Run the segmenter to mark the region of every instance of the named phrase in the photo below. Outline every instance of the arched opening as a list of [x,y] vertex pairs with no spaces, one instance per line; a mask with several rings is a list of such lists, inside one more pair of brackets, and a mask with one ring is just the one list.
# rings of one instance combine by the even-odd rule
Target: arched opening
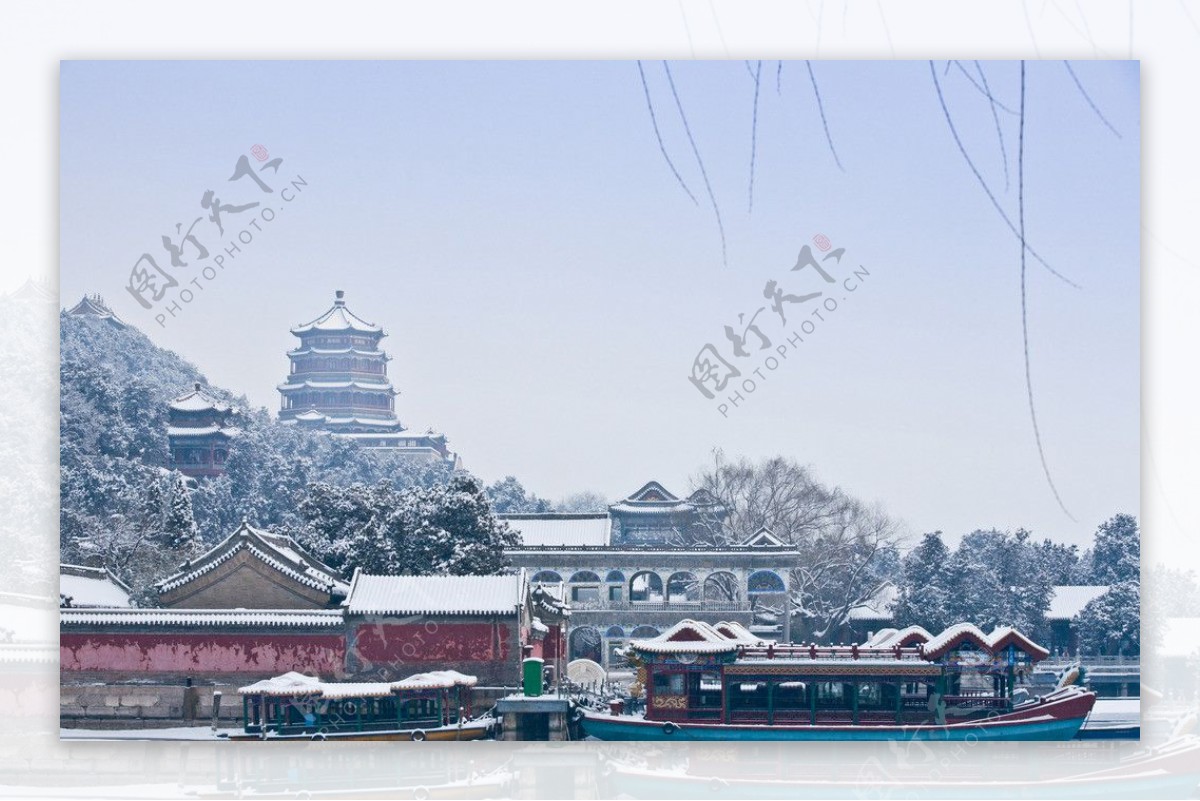
[[703,599],[705,603],[738,605],[741,601],[741,587],[736,575],[727,571],[718,571],[708,576],[705,580],[703,586]]
[[600,583],[599,576],[594,572],[585,570],[581,570],[573,574],[570,579],[570,583]]
[[609,638],[622,638],[625,636],[623,627],[614,625],[608,628],[605,636]]
[[605,581],[608,583],[618,583],[623,584],[625,581],[625,576],[620,570],[612,570],[608,572]]
[[663,585],[661,577],[650,571],[642,571],[634,574],[630,581],[629,588],[629,597],[631,602],[661,602],[663,598]]
[[534,574],[531,579],[531,583],[538,584],[562,583],[562,579],[561,575],[555,571],[551,570],[541,570]]
[[633,629],[630,635],[630,639],[650,639],[658,636],[660,632],[656,627],[647,625],[642,625]]
[[569,652],[571,660],[580,659],[588,659],[598,663],[602,662],[601,638],[599,630],[591,626],[586,626],[572,630],[569,640]]
[[576,604],[600,601],[601,592],[599,575],[591,571],[583,570],[575,573],[571,576],[569,582],[571,586],[570,593],[571,602]]
[[702,585],[692,572],[681,571],[673,574],[669,577],[667,584],[667,603],[693,602],[701,600],[702,594]]
[[769,594],[783,594],[786,590],[782,577],[772,571],[766,570],[761,570],[750,575],[747,581],[747,592],[750,596]]

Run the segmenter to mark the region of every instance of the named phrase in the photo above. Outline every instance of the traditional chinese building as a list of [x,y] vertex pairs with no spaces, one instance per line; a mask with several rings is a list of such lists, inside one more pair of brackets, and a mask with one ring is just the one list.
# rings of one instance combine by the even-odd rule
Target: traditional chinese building
[[60,564],[60,608],[127,608],[132,606],[130,587],[103,568],[78,565]]
[[286,381],[277,386],[282,398],[279,416],[281,422],[329,432],[334,435],[354,440],[364,447],[394,449],[431,460],[441,460],[457,465],[457,456],[448,449],[446,435],[431,431],[419,435],[403,427],[395,412],[395,391],[387,373],[388,355],[379,347],[385,333],[380,326],[363,320],[347,308],[343,290],[337,290],[332,308],[313,320],[290,330],[300,341],[298,347],[288,352],[290,373]]
[[91,317],[103,320],[117,327],[122,328],[126,327],[126,323],[117,316],[107,305],[99,294],[86,295],[73,307],[67,313],[73,315]]
[[165,607],[199,609],[317,609],[336,607],[347,597],[348,586],[338,574],[304,549],[289,537],[255,528],[244,521],[239,528],[204,554],[181,565],[177,573],[156,583],[160,603]]
[[801,555],[765,528],[735,545],[721,545],[712,528],[725,514],[706,492],[698,492],[682,500],[653,480],[602,514],[525,514],[501,516],[521,535],[522,545],[506,550],[515,567],[527,569],[533,583],[562,584],[571,612],[571,630],[567,648],[570,659],[589,658],[610,669],[624,667],[621,652],[629,639],[654,637],[686,617],[707,622],[734,621],[754,630],[757,635],[769,639],[782,637],[788,574]]
[[192,391],[175,398],[168,407],[168,440],[172,467],[185,475],[193,478],[218,476],[224,473],[230,442],[238,433],[239,411],[209,394],[196,382]]
[[[211,719],[214,694],[292,671],[335,681],[388,679],[426,671],[451,669],[478,678],[479,688],[494,697],[519,684],[522,657],[527,654],[560,664],[568,611],[561,602],[561,588],[533,586],[524,570],[501,576],[380,576],[357,573],[333,608],[302,608],[292,592],[281,598],[280,587],[317,589],[302,579],[315,578],[301,551],[290,564],[294,544],[247,526],[191,566],[191,570],[160,582],[164,600],[177,606],[158,609],[62,609],[60,615],[61,720],[65,725],[130,724]],[[242,713],[239,705],[227,703],[219,709],[220,718],[231,723]],[[255,602],[292,603],[290,608],[248,608]]]

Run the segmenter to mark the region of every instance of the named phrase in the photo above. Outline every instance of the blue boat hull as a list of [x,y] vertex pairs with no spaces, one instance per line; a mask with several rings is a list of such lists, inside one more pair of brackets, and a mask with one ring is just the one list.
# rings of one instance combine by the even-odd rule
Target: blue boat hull
[[629,717],[587,714],[581,723],[585,734],[601,740],[624,741],[887,741],[891,740],[968,741],[1057,741],[1074,739],[1084,719],[1040,719],[1025,721],[979,723],[975,724],[894,726],[795,726],[680,724],[670,726]]

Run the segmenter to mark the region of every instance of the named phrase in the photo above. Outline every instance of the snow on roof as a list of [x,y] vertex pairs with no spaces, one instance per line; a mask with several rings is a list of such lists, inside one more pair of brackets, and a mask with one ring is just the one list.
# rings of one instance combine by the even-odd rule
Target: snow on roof
[[168,426],[167,433],[169,437],[178,438],[192,436],[208,436],[216,434],[221,434],[228,437],[232,437],[236,435],[236,429],[228,428],[223,428],[217,425],[191,427],[185,426]]
[[892,628],[883,629],[863,644],[868,647],[891,647],[895,645],[907,646],[917,643],[925,643],[933,639],[933,635],[921,626],[913,625],[899,630]]
[[289,537],[254,528],[244,521],[239,528],[207,552],[186,565],[181,571],[158,582],[156,586],[160,593],[170,592],[212,571],[244,550],[276,570],[301,584],[316,589],[343,594],[347,592],[349,586],[333,573],[331,569],[306,553]]
[[192,390],[175,398],[169,405],[171,410],[186,412],[193,412],[210,410],[227,411],[230,407],[205,391],[199,383],[195,383]]
[[301,381],[280,383],[276,388],[281,392],[288,392],[306,388],[315,389],[351,389],[384,390],[396,392],[388,380],[378,381],[346,380],[333,380],[325,381],[309,379]]
[[312,332],[332,332],[353,331],[372,334],[376,333],[383,334],[380,326],[367,322],[348,310],[345,305],[344,294],[343,290],[337,290],[333,306],[323,314],[308,323],[291,328],[291,332],[296,335]]
[[998,627],[988,636],[972,623],[960,623],[949,627],[923,645],[923,654],[926,659],[937,659],[948,651],[970,640],[985,651],[994,652],[1010,645],[1015,645],[1033,656],[1044,658],[1049,655],[1048,651],[1035,643],[1022,633],[1011,627]]
[[749,644],[757,644],[763,640],[740,623],[735,621],[721,621],[714,625],[714,628],[721,634],[728,638]]
[[609,544],[610,522],[607,513],[597,514],[544,514],[536,515],[526,514],[498,515],[519,534],[522,544],[528,546],[605,546]]
[[704,654],[729,653],[737,650],[740,642],[725,635],[706,622],[684,619],[656,637],[648,639],[632,640],[629,644],[637,650],[649,653],[668,654]]
[[1088,603],[1108,591],[1109,586],[1091,585],[1059,585],[1052,588],[1053,593],[1045,616],[1047,620],[1056,621],[1070,620],[1077,616]]
[[63,609],[59,611],[61,625],[138,626],[256,626],[315,627],[340,626],[342,622],[341,610],[269,610],[161,609],[124,609],[90,610]]
[[[76,305],[69,310],[68,314],[79,316],[91,316],[106,320],[121,327],[126,327],[126,323],[117,316],[107,305],[99,295],[85,296]],[[31,282],[27,281],[25,286],[29,286]]]
[[779,547],[784,546],[787,544],[768,528],[764,527],[760,527],[756,532],[738,544],[748,547]]
[[373,575],[355,571],[344,606],[350,614],[402,615],[407,614],[515,614],[523,599],[524,574],[492,576],[439,576]]
[[887,621],[893,618],[892,610],[899,595],[899,589],[889,581],[881,587],[869,600],[850,609],[848,615],[850,620],[863,621]]
[[399,691],[450,688],[456,686],[473,687],[477,682],[477,678],[450,669],[418,674],[393,682],[323,682],[318,678],[293,671],[239,688],[239,694],[292,697],[297,696],[317,696],[329,699],[385,697]]
[[350,346],[335,348],[323,348],[302,346],[287,352],[287,356],[320,355],[349,355],[375,357],[387,356],[382,350],[374,349],[367,349],[354,346]]
[[60,605],[76,608],[127,608],[131,606],[129,588],[102,568],[95,568],[65,564],[60,566]]
[[323,421],[327,419],[325,415],[313,409],[311,409],[294,416],[294,420],[309,421]]

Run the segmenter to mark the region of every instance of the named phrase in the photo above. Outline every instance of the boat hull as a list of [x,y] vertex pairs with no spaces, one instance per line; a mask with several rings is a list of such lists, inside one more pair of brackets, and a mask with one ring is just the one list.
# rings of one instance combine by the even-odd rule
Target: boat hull
[[231,735],[228,739],[236,741],[258,741],[275,742],[298,741],[470,741],[484,739],[494,731],[495,721],[467,723],[461,726],[452,726],[420,730],[348,731],[333,731],[287,734],[269,733],[265,736],[257,734],[241,734]]
[[649,741],[725,741],[734,740],[763,741],[879,741],[902,740],[957,741],[1056,741],[1073,739],[1079,731],[1094,703],[1094,694],[1072,690],[1061,692],[1043,701],[991,719],[946,724],[874,725],[771,725],[723,724],[653,721],[629,715],[617,715],[585,710],[581,723],[585,734],[601,740]]

